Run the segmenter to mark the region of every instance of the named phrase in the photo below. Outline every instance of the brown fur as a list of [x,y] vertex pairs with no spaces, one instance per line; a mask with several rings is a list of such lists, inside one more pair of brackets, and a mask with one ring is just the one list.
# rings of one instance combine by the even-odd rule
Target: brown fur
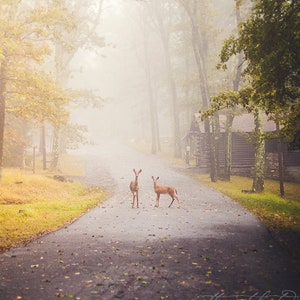
[[172,207],[171,206],[176,198],[177,202],[178,200],[178,207],[180,207],[180,204],[179,199],[177,194],[177,190],[173,187],[165,186],[159,186],[157,183],[157,182],[159,178],[158,176],[156,179],[152,176],[152,178],[154,185],[154,190],[157,196],[156,201],[155,207],[159,207],[159,203],[160,195],[163,194],[167,194],[173,199],[168,207]]
[[131,191],[133,195],[132,206],[132,208],[134,208],[135,198],[137,201],[137,208],[139,208],[139,204],[138,191],[139,191],[138,178],[139,175],[142,171],[142,169],[141,169],[137,172],[134,168],[133,171],[135,174],[135,180],[130,182],[130,184],[129,186]]

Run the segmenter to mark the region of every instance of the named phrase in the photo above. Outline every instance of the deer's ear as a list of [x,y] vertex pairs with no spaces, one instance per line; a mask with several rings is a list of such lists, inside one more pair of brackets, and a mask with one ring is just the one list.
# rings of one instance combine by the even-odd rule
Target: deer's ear
[[133,172],[136,173],[135,169],[133,169]]
[[155,179],[158,180],[160,178],[158,177]]
[[153,181],[154,179],[154,177],[152,176]]
[[139,172],[140,174],[142,171],[142,169],[140,169]]

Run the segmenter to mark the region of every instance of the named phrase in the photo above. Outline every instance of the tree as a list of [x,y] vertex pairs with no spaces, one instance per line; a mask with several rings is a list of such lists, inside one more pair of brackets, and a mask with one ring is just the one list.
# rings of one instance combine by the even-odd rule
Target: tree
[[253,141],[254,139],[255,151],[255,156],[254,175],[252,187],[252,191],[257,192],[262,192],[264,189],[264,182],[265,160],[265,142],[263,124],[262,115],[262,111],[259,107],[255,107],[254,112],[254,119],[255,127],[254,134],[252,137]]
[[4,132],[4,136],[3,159],[3,167],[13,167],[24,168],[26,164],[26,160],[25,151],[29,144],[29,138],[27,130],[28,126],[27,122],[17,119],[10,114],[6,114],[6,124]]
[[[227,110],[226,115],[226,123],[225,132],[226,142],[225,159],[224,174],[223,176],[225,180],[230,181],[231,174],[232,152],[232,127],[234,118],[237,112],[237,107],[235,104],[231,109]],[[238,91],[240,86],[242,69],[243,58],[243,54],[241,51],[238,55],[238,57],[235,75],[233,79],[233,91]],[[241,22],[241,16],[240,9],[242,0],[236,0],[235,8],[236,18],[237,28]]]
[[[263,111],[257,103],[257,99],[261,96],[255,93],[255,91],[250,87],[239,90],[241,91],[225,91],[216,96],[211,99],[211,109],[201,111],[201,117],[205,119],[206,118],[210,117],[219,111],[224,110],[236,109],[237,106],[242,106],[247,109],[248,113],[253,113],[254,117],[255,128],[250,140],[254,144],[255,148],[255,157],[254,176],[252,190],[259,192],[264,190],[264,170],[265,162],[264,158],[265,152],[265,136],[262,115]],[[247,105],[244,104],[247,102]]]
[[[299,16],[300,4],[298,0],[255,0],[250,18],[241,24],[238,37],[233,36],[227,40],[222,51],[221,58],[225,68],[230,57],[243,51],[245,59],[247,63],[243,75],[248,78],[250,83],[255,91],[264,97],[253,98],[254,103],[261,104],[266,113],[281,126],[281,132],[287,135],[293,134],[300,126],[300,90],[299,86],[300,80],[300,20]],[[245,99],[245,105],[247,105],[247,99]]]
[[68,123],[67,125],[63,127],[63,134],[66,138],[63,141],[62,149],[77,149],[80,144],[87,144],[88,142],[86,136],[85,138],[85,133],[88,131],[87,126],[83,125],[73,124]]
[[[44,61],[45,56],[50,54],[51,50],[46,41],[48,36],[47,26],[54,22],[60,22],[57,19],[57,11],[49,10],[42,7],[33,8],[19,1],[12,1],[8,4],[0,2],[0,9],[1,13],[0,24],[0,97],[0,180],[1,174],[3,155],[3,137],[5,122],[5,114],[8,109],[15,113],[23,116],[27,113],[31,113],[32,106],[37,106],[35,97],[31,98],[32,91],[37,90],[35,85],[46,86],[48,91],[49,78],[43,81],[44,77],[40,75],[39,65]],[[60,98],[58,90],[52,90],[51,95],[56,99]],[[24,106],[17,107],[13,102],[19,102],[24,104]],[[49,94],[44,94],[43,103],[44,105]],[[15,107],[19,112],[13,111]],[[31,108],[26,110],[26,106]],[[43,90],[37,93],[43,93]]]
[[172,60],[172,26],[174,26],[174,15],[176,18],[176,7],[172,1],[165,0],[161,1],[155,0],[146,2],[146,3],[153,19],[153,25],[161,40],[164,53],[164,57],[166,69],[166,73],[168,86],[171,102],[171,114],[173,121],[172,127],[173,129],[173,136],[174,156],[180,158],[181,154],[180,123],[178,107],[178,95],[173,65]]
[[146,7],[143,5],[139,5],[139,27],[141,30],[142,39],[143,57],[141,60],[141,64],[143,67],[145,75],[148,97],[149,108],[150,112],[151,134],[151,153],[154,154],[161,150],[160,144],[159,129],[157,106],[155,95],[154,86],[155,82],[154,81],[153,71],[151,67],[151,56],[150,54],[151,50],[149,45],[151,42],[151,21],[147,16]]
[[[55,126],[67,124],[69,117],[69,113],[67,109],[67,106],[72,99],[72,95],[70,95],[63,89],[57,86],[53,79],[41,72],[37,74],[32,74],[29,72],[25,72],[25,78],[21,81],[26,83],[26,85],[20,84],[16,90],[10,89],[11,93],[8,98],[7,112],[23,120],[28,121],[32,120],[42,126],[42,140],[41,142],[43,158],[43,168],[46,169],[46,151],[45,128],[46,122],[50,123]],[[21,78],[19,77],[19,82]]]
[[[55,24],[51,29],[51,34],[54,51],[55,73],[56,80],[60,85],[65,86],[70,75],[69,65],[72,59],[80,48],[102,47],[104,44],[103,38],[99,37],[96,31],[101,15],[104,0],[100,0],[96,5],[94,1],[89,1],[84,5],[77,1],[54,0],[49,4],[51,8],[64,11],[64,15],[60,18],[66,26],[61,26],[61,24]],[[59,159],[60,155],[61,127],[55,123],[54,130],[53,151],[52,156],[51,169],[54,170],[58,169]]]
[[291,135],[300,128],[300,91],[299,87],[300,77],[300,22],[298,13],[300,6],[299,1],[275,0],[255,0],[250,17],[240,25],[238,36],[232,36],[225,41],[221,54],[222,67],[226,70],[229,59],[233,56],[243,53],[245,62],[245,68],[242,74],[248,81],[248,85],[237,93],[232,92],[222,93],[214,99],[213,109],[207,114],[209,115],[215,110],[240,104],[255,114],[255,131],[254,136],[256,140],[255,171],[252,190],[257,191],[263,191],[264,141],[264,133],[262,132],[261,111],[265,113],[281,127],[281,134]]
[[[179,2],[184,8],[186,12],[189,17],[191,25],[191,33],[192,37],[191,39],[193,51],[198,73],[198,79],[202,101],[201,106],[204,109],[208,109],[210,104],[209,103],[209,93],[208,86],[206,65],[207,55],[207,41],[204,35],[201,35],[201,31],[199,27],[199,1],[195,0],[191,0],[187,1],[183,0],[179,0]],[[218,154],[217,145],[215,137],[219,131],[218,126],[218,115],[214,115],[212,119],[206,118],[204,121],[205,132],[210,155],[210,175],[212,182],[217,181],[218,175]]]

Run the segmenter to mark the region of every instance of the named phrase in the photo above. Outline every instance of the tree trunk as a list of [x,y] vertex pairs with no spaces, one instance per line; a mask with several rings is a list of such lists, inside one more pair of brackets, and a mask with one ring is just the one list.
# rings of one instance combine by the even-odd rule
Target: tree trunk
[[5,111],[6,107],[5,96],[6,70],[7,61],[4,59],[5,60],[1,63],[0,70],[0,184],[2,181],[2,177],[3,157],[4,135],[5,119]]
[[156,107],[154,101],[153,91],[151,77],[151,72],[149,59],[147,33],[144,31],[143,35],[144,39],[144,49],[145,65],[145,69],[147,84],[148,90],[149,106],[150,112],[151,132],[151,141],[152,139],[151,152],[152,154],[156,154],[158,149],[158,145],[157,140],[158,136],[158,132],[156,127],[158,124],[156,116],[157,116]]
[[224,180],[229,181],[230,181],[231,176],[232,156],[232,126],[234,117],[234,113],[233,110],[231,110],[227,113],[226,120],[226,130],[225,135],[226,139],[225,144],[226,145],[225,156],[224,176]]
[[155,129],[155,136],[157,144],[157,150],[160,151],[161,151],[160,134],[159,125],[158,114],[157,107],[156,98],[155,96],[153,100],[154,110],[154,121],[155,127],[154,125]]
[[[280,137],[278,137],[278,149],[277,147],[278,155],[278,161],[279,173],[279,177],[280,193],[281,197],[283,197],[285,193],[284,188],[284,174],[283,157],[283,139],[280,135]],[[280,130],[278,122],[276,125],[276,130],[278,134]]]
[[[198,26],[197,11],[199,1],[195,0],[191,3],[183,0],[181,2],[183,6],[186,10],[190,18],[192,29],[192,44],[196,63],[197,67],[202,101],[202,108],[205,109],[209,108],[209,94],[207,80],[204,55],[203,50],[204,48],[201,42],[199,30]],[[204,126],[206,135],[207,143],[209,147],[210,157],[210,176],[212,181],[214,182],[218,180],[218,175],[216,171],[218,168],[216,164],[217,160],[214,156],[214,138],[210,130],[210,122],[207,117],[204,121]]]
[[210,143],[210,153],[211,173],[211,180],[212,182],[216,182],[218,180],[219,176],[219,144],[220,130],[219,117],[218,113],[215,113],[211,121],[212,129],[210,135],[211,142]]
[[[234,114],[236,110],[236,106],[226,114],[226,146],[225,159],[224,178],[225,180],[230,181],[231,174],[232,152],[232,126],[234,118]],[[242,68],[243,57],[243,53],[241,51],[238,56],[238,60],[237,64],[235,77],[233,80],[233,89],[234,91],[238,91],[241,78]],[[236,0],[236,10],[235,8],[237,27],[238,27],[241,21],[240,8],[241,1]]]
[[[197,0],[194,0],[191,7],[188,2],[182,1],[182,4],[186,10],[188,15],[189,15],[192,28],[192,45],[199,78],[199,84],[201,93],[202,103],[202,107],[205,109],[209,107],[209,93],[208,88],[206,71],[205,64],[205,57],[204,59],[205,54],[203,50],[204,48],[201,41],[198,25],[198,15],[197,4],[198,4]],[[206,126],[210,126],[207,123]]]
[[[22,150],[21,155],[22,155],[21,159],[20,166],[21,169],[25,169],[26,165],[26,144],[23,144],[22,146]],[[26,121],[22,120],[21,119],[22,131],[22,139],[27,142],[27,132],[28,130]]]
[[252,190],[256,192],[260,192],[264,191],[264,184],[265,162],[265,142],[263,125],[262,116],[262,111],[259,109],[255,109],[254,113],[255,125],[255,134],[254,132],[255,140],[255,157],[254,176],[253,181]]
[[166,30],[161,12],[157,11],[156,17],[157,17],[159,31],[163,46],[165,58],[167,75],[169,86],[172,104],[173,128],[174,157],[181,157],[181,143],[180,134],[179,117],[177,103],[178,100],[176,87],[172,68],[170,52],[169,37],[169,33],[166,32]]
[[40,151],[42,154],[43,170],[46,170],[47,168],[47,163],[46,146],[46,131],[45,124],[43,121],[41,127],[40,145]]
[[166,63],[168,80],[169,82],[169,86],[171,95],[172,103],[173,126],[174,151],[174,156],[177,157],[181,157],[181,150],[180,135],[179,122],[179,118],[177,104],[177,94],[175,82],[173,75],[171,64],[171,60],[169,50],[169,42],[165,36],[164,39],[164,43],[163,41],[164,46]]
[[50,169],[51,171],[55,171],[59,170],[59,165],[60,151],[59,147],[60,133],[60,129],[58,125],[54,125],[53,145],[52,154],[52,159]]

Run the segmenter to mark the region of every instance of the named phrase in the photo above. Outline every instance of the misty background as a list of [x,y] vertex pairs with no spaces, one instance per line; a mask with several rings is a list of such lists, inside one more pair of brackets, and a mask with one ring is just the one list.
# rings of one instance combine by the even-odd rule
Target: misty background
[[[149,98],[147,86],[143,48],[145,29],[148,36],[148,51],[150,59],[153,92],[158,108],[158,116],[160,136],[171,138],[172,134],[171,98],[168,88],[166,66],[162,43],[158,31],[155,27],[154,13],[146,2],[130,0],[105,0],[100,22],[97,31],[100,36],[104,37],[105,46],[100,49],[79,50],[71,62],[72,76],[67,85],[75,89],[92,89],[104,100],[100,109],[94,107],[73,109],[71,115],[71,122],[87,125],[89,142],[100,144],[103,137],[113,137],[133,140],[138,139],[144,139],[150,141],[151,136]],[[205,31],[209,49],[207,65],[213,72],[207,75],[217,94],[217,86],[227,84],[221,74],[214,78],[212,73],[216,73],[216,67],[223,41],[236,28],[235,19],[235,0],[230,0],[203,1],[208,4],[203,5],[203,19],[207,21]],[[190,107],[188,115],[181,117],[181,137],[185,135],[189,127],[194,113],[198,112],[201,107],[201,97],[198,91],[189,91],[190,98],[183,99],[186,88],[192,90],[192,83],[196,81],[195,76],[195,63],[192,56],[191,41],[178,41],[178,35],[175,31],[171,37],[171,52],[176,80],[183,90],[177,89],[182,104]],[[190,83],[186,82],[188,75],[184,74],[184,66],[182,61],[187,56],[189,60]],[[178,26],[174,18],[178,4],[174,1],[174,11],[171,16],[164,16],[165,20],[170,19],[174,27]]]

